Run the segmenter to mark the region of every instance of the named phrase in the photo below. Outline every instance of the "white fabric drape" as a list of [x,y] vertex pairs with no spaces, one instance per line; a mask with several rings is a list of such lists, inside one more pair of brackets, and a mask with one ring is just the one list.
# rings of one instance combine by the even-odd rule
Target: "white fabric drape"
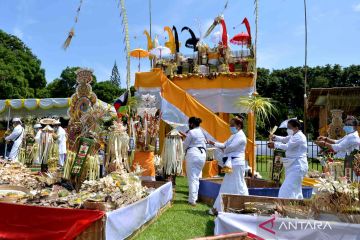
[[[214,231],[215,235],[239,232],[247,232],[263,239],[289,239],[296,240],[319,239],[323,239],[342,240],[340,239],[352,240],[359,239],[360,225],[358,224],[351,224],[336,222],[330,222],[298,219],[257,216],[220,212],[218,216],[215,220],[215,227]],[[263,223],[262,227],[259,226]]]
[[[221,88],[217,89],[189,89],[186,91],[201,103],[212,111],[215,112],[233,113],[237,113],[241,112],[246,113],[248,109],[236,107],[235,103],[238,98],[242,96],[249,96],[253,93],[253,88],[235,89],[226,89]],[[139,87],[136,93],[138,97],[144,94],[148,94],[155,95],[160,100],[160,88],[145,88]],[[160,107],[163,103],[162,102],[156,107]]]
[[[68,109],[70,105],[70,98],[46,98],[44,99],[16,99],[0,100],[0,120],[6,120],[8,117],[8,110],[10,107],[11,118],[16,117],[20,117],[20,118],[28,116],[39,117],[50,117],[55,115],[64,118],[68,118]],[[100,100],[96,103],[101,107],[105,109],[109,110],[114,114],[116,114],[115,108],[111,105]]]
[[147,197],[128,206],[106,213],[107,218],[106,223],[106,227],[105,231],[107,240],[116,240],[125,239],[138,229],[144,224],[156,216],[161,208],[171,201],[173,196],[172,183],[168,182],[154,191]]

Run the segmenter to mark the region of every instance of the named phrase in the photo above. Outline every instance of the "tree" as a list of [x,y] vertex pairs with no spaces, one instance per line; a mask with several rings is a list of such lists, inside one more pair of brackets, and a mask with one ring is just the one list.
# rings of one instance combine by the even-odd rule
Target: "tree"
[[93,88],[93,92],[97,95],[98,99],[99,99],[110,104],[113,104],[117,98],[123,94],[126,90],[127,89],[122,89],[116,86],[115,87],[111,81],[102,81],[104,82],[99,82],[94,85]]
[[0,99],[13,98],[28,98],[37,97],[37,90],[46,87],[45,70],[41,68],[41,62],[21,40],[15,36],[8,34],[1,30],[0,31]]
[[116,61],[115,61],[112,71],[112,73],[110,78],[110,82],[114,85],[120,88],[121,88],[121,80],[119,72],[117,66]]
[[[60,78],[57,78],[52,82],[48,84],[47,88],[50,93],[50,96],[53,97],[60,98],[73,96],[71,95],[75,93],[77,84],[76,79],[76,71],[81,67],[65,67],[67,68],[62,71]],[[91,84],[94,85],[96,84],[96,77],[97,76],[93,75],[93,80]]]

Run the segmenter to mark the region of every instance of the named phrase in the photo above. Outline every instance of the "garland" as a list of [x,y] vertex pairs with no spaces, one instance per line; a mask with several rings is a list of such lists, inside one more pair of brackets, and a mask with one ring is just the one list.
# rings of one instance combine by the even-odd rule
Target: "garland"
[[176,80],[181,79],[186,79],[194,77],[201,78],[214,79],[220,76],[225,77],[231,78],[246,77],[253,77],[254,73],[252,72],[245,73],[235,72],[216,72],[214,73],[205,74],[197,73],[179,74],[175,74],[171,77],[170,75],[170,79]]

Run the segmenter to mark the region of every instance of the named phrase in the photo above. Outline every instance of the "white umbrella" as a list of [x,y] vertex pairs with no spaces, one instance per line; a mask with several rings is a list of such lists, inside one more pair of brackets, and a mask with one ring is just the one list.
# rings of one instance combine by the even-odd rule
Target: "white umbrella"
[[298,118],[293,118],[289,119],[288,119],[284,121],[280,124],[279,128],[287,128],[288,121],[292,119],[296,119]]
[[[222,42],[222,31],[216,31],[218,32],[214,32],[211,36],[211,41],[216,44],[218,44]],[[227,35],[228,41],[229,43],[229,35]]]
[[211,41],[216,44],[218,44],[220,41],[221,43],[222,35],[221,31],[217,31],[215,32],[211,35]]
[[150,51],[150,54],[160,58],[160,60],[162,56],[171,54],[171,50],[168,48],[163,46],[159,46],[157,47],[156,47]]

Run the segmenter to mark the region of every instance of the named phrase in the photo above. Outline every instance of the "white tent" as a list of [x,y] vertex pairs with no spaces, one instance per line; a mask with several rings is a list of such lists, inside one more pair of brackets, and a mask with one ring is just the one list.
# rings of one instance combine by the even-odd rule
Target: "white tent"
[[[0,120],[8,120],[17,117],[23,118],[30,115],[30,116],[40,118],[45,117],[58,116],[67,119],[69,118],[68,114],[68,110],[70,106],[71,102],[71,98],[45,98],[43,99],[12,99],[0,100]],[[105,109],[108,109],[115,114],[116,114],[115,108],[111,105],[104,102],[100,100],[97,100],[97,104]]]

